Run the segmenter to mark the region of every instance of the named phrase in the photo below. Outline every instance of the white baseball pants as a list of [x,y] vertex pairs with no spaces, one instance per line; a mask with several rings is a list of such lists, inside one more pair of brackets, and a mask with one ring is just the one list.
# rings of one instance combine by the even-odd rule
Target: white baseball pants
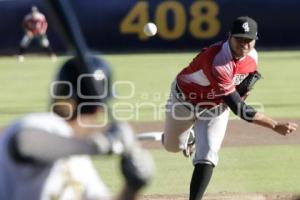
[[20,46],[26,48],[28,47],[31,42],[34,38],[37,38],[41,46],[47,48],[49,45],[49,41],[47,36],[45,35],[33,36],[29,36],[26,34],[25,34],[22,39],[20,43]]
[[194,129],[196,138],[196,151],[195,156],[193,160],[193,164],[204,163],[211,163],[216,166],[218,163],[218,153],[225,135],[227,125],[229,117],[229,109],[224,106],[218,108],[221,108],[221,112],[214,116],[211,116],[207,110],[203,110],[203,113],[198,117],[195,116],[195,112],[191,111],[190,106],[187,102],[182,101],[178,96],[176,89],[176,81],[173,81],[171,88],[171,94],[168,100],[166,107],[166,111],[164,131],[164,145],[167,151],[176,152],[181,151],[180,146],[184,137],[190,130],[194,125]]

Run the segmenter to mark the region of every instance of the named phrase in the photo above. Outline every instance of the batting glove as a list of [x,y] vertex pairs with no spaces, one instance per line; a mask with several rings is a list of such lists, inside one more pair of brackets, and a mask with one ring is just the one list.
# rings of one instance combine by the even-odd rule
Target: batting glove
[[138,191],[139,190],[150,182],[154,174],[155,168],[152,158],[148,152],[138,147],[137,147],[133,149],[132,150],[130,154],[124,154],[121,159],[121,167],[122,173],[128,186],[134,191]]
[[139,146],[139,144],[132,129],[128,123],[124,122],[115,122],[110,125],[110,126],[106,133],[106,137],[108,138],[111,144],[111,150],[113,154],[130,154],[133,148],[134,147]]

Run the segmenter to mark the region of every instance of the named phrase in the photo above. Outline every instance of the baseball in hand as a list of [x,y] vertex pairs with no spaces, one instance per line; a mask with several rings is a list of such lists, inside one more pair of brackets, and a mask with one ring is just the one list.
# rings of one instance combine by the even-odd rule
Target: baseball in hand
[[157,32],[157,27],[154,23],[148,22],[150,23],[145,24],[143,31],[144,31],[145,35],[149,37],[154,36]]

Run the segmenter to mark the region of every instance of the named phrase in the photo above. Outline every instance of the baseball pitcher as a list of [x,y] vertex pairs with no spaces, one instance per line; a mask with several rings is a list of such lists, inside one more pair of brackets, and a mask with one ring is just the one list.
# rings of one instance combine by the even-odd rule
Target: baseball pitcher
[[209,47],[202,50],[191,62],[191,63],[178,74],[171,87],[171,94],[167,104],[163,143],[166,150],[172,152],[179,152],[182,148],[188,157],[191,153],[191,149],[195,143],[195,156],[193,160],[194,170],[191,180],[190,187],[190,200],[197,200],[201,199],[212,175],[213,169],[218,163],[218,153],[225,134],[229,116],[229,110],[245,121],[271,129],[281,135],[286,135],[291,133],[296,130],[297,124],[289,122],[278,122],[263,114],[258,112],[252,107],[244,102],[255,82],[260,79],[260,75],[257,71],[258,56],[254,47],[258,38],[257,31],[257,23],[252,18],[243,16],[236,19],[233,23],[228,39],[214,44]]

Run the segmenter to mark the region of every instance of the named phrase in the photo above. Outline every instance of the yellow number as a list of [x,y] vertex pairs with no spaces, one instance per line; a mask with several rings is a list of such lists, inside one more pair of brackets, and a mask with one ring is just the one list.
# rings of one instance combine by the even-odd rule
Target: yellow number
[[137,34],[141,40],[143,40],[147,39],[147,37],[143,32],[143,28],[145,24],[149,21],[148,6],[148,2],[141,1],[143,2],[138,2],[134,7],[124,19],[121,23],[120,25],[120,29],[121,33],[128,34]]
[[[160,3],[156,9],[154,21],[158,27],[158,34],[162,39],[169,40],[174,40],[178,39],[183,36],[187,28],[187,24],[189,27],[189,31],[192,36],[198,39],[209,39],[215,36],[219,33],[221,27],[217,16],[219,12],[219,8],[215,1],[209,0],[196,1],[191,5],[190,10],[191,19],[189,23],[187,23],[187,18],[185,9],[180,1],[166,0]],[[129,12],[122,21],[120,25],[120,32],[123,34],[137,34],[140,40],[145,40],[149,38],[144,34],[143,29],[144,25],[149,21],[149,5],[148,1],[138,1],[135,5]],[[168,18],[171,13],[172,17]]]
[[190,23],[189,28],[191,33],[195,38],[202,39],[212,38],[218,34],[220,30],[220,23],[218,19],[215,17],[218,15],[219,9],[217,5],[214,1],[199,1],[194,3],[191,7],[191,11],[192,19]]
[[[159,5],[156,11],[155,18],[155,22],[157,23],[158,29],[158,34],[159,34],[161,38],[169,40],[174,40],[179,38],[184,34],[186,26],[186,18],[185,11],[182,5],[179,3],[175,1],[165,1]],[[172,27],[168,27],[168,21],[167,16],[168,12],[172,12],[174,19]]]

